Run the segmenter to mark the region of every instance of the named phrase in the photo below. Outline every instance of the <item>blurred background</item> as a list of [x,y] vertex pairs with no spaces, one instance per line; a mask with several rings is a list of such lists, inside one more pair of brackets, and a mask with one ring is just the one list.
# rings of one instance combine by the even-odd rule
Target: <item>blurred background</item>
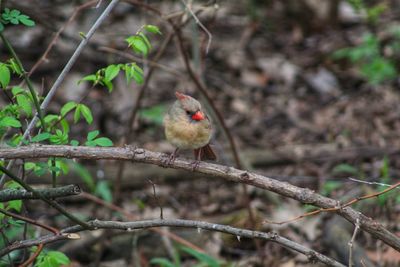
[[[174,91],[185,92],[199,99],[211,114],[215,131],[211,144],[215,150],[220,164],[237,166],[228,137],[211,106],[187,71],[176,34],[165,46],[165,51],[156,62],[155,57],[173,30],[167,18],[178,24],[183,22],[181,43],[188,56],[193,71],[213,101],[236,145],[242,168],[309,189],[343,202],[387,187],[373,183],[393,184],[399,181],[400,125],[400,0],[312,0],[280,1],[243,0],[235,1],[121,1],[93,37],[58,91],[48,110],[48,114],[57,113],[64,104],[70,101],[81,101],[92,110],[94,121],[89,125],[83,121],[71,126],[69,136],[83,143],[89,131],[98,130],[119,146],[129,144],[159,152],[171,152],[175,149],[164,138],[162,123],[163,115],[175,98]],[[121,174],[119,163],[107,161],[81,161],[69,164],[71,171],[59,179],[60,184],[78,183],[88,192],[109,203],[114,203],[137,218],[146,219],[159,217],[159,204],[163,207],[164,217],[194,219],[265,231],[273,231],[346,263],[348,255],[348,244],[354,228],[337,215],[323,214],[281,225],[265,224],[263,220],[280,221],[288,220],[313,208],[253,187],[247,187],[186,172],[147,165],[126,163]],[[83,6],[87,1],[9,1],[1,3],[6,7],[18,9],[37,23],[35,27],[12,26],[5,32],[28,71],[39,60],[60,28],[65,27],[44,61],[30,77],[44,97],[80,41],[110,1],[99,1],[90,6]],[[129,234],[109,231],[83,233],[80,241],[54,244],[52,248],[62,251],[72,259],[72,266],[149,266],[152,259],[159,257],[170,260],[174,250],[179,252],[182,266],[194,266],[200,262],[165,236],[147,231]],[[209,232],[198,234],[196,230],[168,229],[205,250],[207,255],[221,261],[221,266],[323,266],[307,262],[307,258],[272,243],[238,240],[233,236]],[[358,232],[355,248],[356,266],[400,266],[400,254],[363,232]],[[123,75],[116,76],[112,93],[103,86],[77,81],[110,64],[128,63],[134,61],[143,68],[145,78],[151,72],[147,85],[127,84]],[[400,197],[397,189],[382,196],[357,203],[354,207],[385,225],[391,231],[399,234]],[[61,202],[71,210],[87,218],[128,220],[124,216],[79,195]],[[157,25],[163,34],[150,36],[152,49],[146,58],[135,55],[124,40],[146,24]],[[42,203],[26,207],[30,215],[60,227],[69,223]],[[29,182],[35,185],[50,184],[50,176],[29,177]],[[10,56],[2,43],[0,60],[5,62]],[[157,200],[153,195],[153,188],[148,179],[156,184]],[[5,105],[9,100],[1,94],[0,105]],[[193,157],[190,151],[182,151],[180,156]],[[197,23],[188,9],[195,13],[202,24]],[[132,122],[132,110],[138,111]],[[72,14],[77,15],[66,25]],[[250,206],[253,218],[247,214]]]

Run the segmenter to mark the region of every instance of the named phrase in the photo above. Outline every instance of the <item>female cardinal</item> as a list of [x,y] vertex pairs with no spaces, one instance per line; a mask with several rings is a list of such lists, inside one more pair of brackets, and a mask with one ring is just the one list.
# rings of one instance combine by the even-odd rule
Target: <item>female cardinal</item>
[[194,154],[196,159],[197,165],[199,160],[206,159],[215,160],[216,157],[209,144],[212,133],[212,129],[210,120],[202,108],[201,104],[195,99],[190,96],[177,92],[175,94],[177,99],[164,117],[164,123],[166,139],[177,148],[171,156],[169,160],[169,163],[175,159],[177,151],[181,148],[184,149],[194,149]]

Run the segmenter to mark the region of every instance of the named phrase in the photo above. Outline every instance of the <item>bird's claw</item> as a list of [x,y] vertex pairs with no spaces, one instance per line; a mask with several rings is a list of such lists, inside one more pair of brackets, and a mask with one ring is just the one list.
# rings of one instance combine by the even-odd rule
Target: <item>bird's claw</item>
[[196,170],[198,167],[200,163],[200,160],[196,160],[192,162],[191,165],[192,172],[196,171]]

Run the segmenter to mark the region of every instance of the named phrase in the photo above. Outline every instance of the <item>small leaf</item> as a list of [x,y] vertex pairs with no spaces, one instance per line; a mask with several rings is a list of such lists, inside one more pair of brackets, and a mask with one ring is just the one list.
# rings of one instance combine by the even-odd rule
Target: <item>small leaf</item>
[[16,96],[17,103],[24,112],[29,116],[33,115],[32,114],[32,106],[31,102],[28,97],[23,94],[20,94]]
[[94,139],[99,135],[99,131],[97,130],[93,131],[92,131],[88,133],[87,138],[88,141],[92,141]]
[[75,110],[74,117],[74,123],[77,123],[79,120],[81,116],[81,105],[80,104],[78,105],[77,106]]
[[146,25],[145,24],[144,29],[147,31],[151,33],[160,34],[160,35],[162,34],[158,27],[154,25]]
[[358,169],[351,165],[347,164],[340,164],[336,166],[335,166],[332,171],[333,174],[348,174],[357,175],[358,173]]
[[152,260],[151,258],[150,264],[155,265],[157,265],[161,267],[177,267],[176,265],[169,260],[164,258],[153,258]]
[[0,21],[0,32],[3,32],[4,30],[4,26]]
[[79,146],[79,141],[75,140],[71,140],[70,143],[71,146]]
[[148,53],[148,48],[145,42],[140,36],[136,35],[126,38],[128,39],[125,40],[128,42],[129,47],[131,47],[136,53],[143,54],[145,57]]
[[14,201],[9,201],[8,203],[7,210],[13,209],[18,212],[22,211],[21,210],[22,205],[22,201],[20,200],[12,200]]
[[103,147],[108,147],[113,146],[113,143],[109,138],[105,137],[102,137],[98,138],[94,140],[92,141],[94,141],[96,145]]
[[45,133],[41,133],[37,135],[31,139],[31,142],[40,142],[46,140],[50,138],[51,134],[47,132],[43,132]]
[[142,37],[143,41],[144,41],[148,48],[148,50],[151,50],[152,47],[150,42],[147,37],[142,31],[141,33],[140,31],[139,36]]
[[14,86],[11,91],[12,91],[13,96],[15,96],[19,94],[24,93],[25,91],[24,89],[18,86]]
[[118,74],[120,70],[120,67],[117,65],[109,65],[105,70],[105,80],[110,81],[112,81]]
[[0,119],[0,127],[12,127],[17,128],[21,127],[21,123],[16,119],[12,117],[8,116],[7,116]]
[[9,66],[14,73],[16,73],[16,74],[21,76],[22,75],[22,71],[21,66],[20,67],[14,58],[12,58],[8,60],[9,64]]
[[1,84],[2,88],[6,88],[8,85],[10,81],[10,71],[6,64],[2,63],[0,63],[0,86]]
[[81,108],[81,111],[83,116],[88,124],[91,124],[93,121],[93,117],[91,111],[86,105],[82,104],[80,104]]
[[60,115],[63,117],[69,112],[74,109],[77,105],[74,101],[71,101],[67,103],[61,108],[60,113]]
[[18,17],[19,21],[26,26],[31,27],[35,25],[35,22],[32,20],[31,20],[29,16],[25,15],[21,15],[19,16]]
[[95,191],[95,194],[99,196],[104,200],[109,203],[113,202],[112,201],[112,193],[108,181],[106,181],[102,180],[97,183]]
[[79,84],[83,81],[91,81],[95,83],[99,82],[98,81],[98,79],[96,75],[94,74],[90,74],[92,75],[88,75],[83,78],[82,79],[78,81],[78,85]]
[[[56,262],[57,265],[55,266],[66,265],[70,263],[70,262],[69,258],[63,253],[58,251],[50,251],[47,253],[47,257],[48,257]],[[53,264],[52,266],[54,266]]]

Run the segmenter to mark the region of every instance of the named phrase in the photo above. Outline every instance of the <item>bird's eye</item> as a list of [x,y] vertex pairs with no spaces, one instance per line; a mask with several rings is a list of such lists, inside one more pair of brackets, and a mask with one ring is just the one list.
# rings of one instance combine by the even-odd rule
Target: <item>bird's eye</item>
[[190,111],[186,111],[186,114],[189,115],[192,113]]

